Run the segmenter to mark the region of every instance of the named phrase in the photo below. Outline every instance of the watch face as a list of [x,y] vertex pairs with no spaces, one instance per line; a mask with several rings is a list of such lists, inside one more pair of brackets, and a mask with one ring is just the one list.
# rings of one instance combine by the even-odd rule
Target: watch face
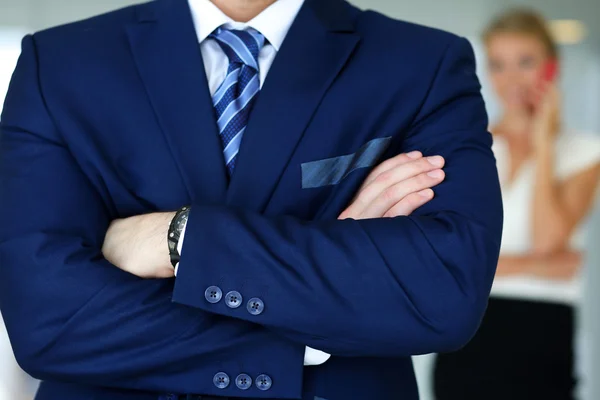
[[182,233],[183,229],[187,223],[188,219],[189,211],[187,210],[184,212],[182,212],[175,222],[175,230],[178,236]]

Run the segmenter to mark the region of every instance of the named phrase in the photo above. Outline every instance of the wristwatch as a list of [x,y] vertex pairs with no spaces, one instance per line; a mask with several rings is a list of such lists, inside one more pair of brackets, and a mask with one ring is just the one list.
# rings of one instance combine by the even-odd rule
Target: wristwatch
[[169,252],[171,263],[175,269],[180,260],[180,255],[178,249],[178,245],[182,232],[186,225],[188,220],[190,210],[190,206],[185,206],[177,211],[169,226],[167,242],[168,242]]

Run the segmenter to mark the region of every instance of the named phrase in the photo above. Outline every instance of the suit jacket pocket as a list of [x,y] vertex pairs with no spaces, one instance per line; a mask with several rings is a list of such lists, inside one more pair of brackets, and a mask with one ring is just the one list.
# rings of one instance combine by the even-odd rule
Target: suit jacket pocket
[[321,187],[331,185],[336,185],[352,172],[357,169],[371,167],[375,165],[388,148],[391,142],[392,137],[384,137],[371,140],[362,146],[356,153],[337,157],[320,160],[304,163],[301,165],[302,175],[302,189]]

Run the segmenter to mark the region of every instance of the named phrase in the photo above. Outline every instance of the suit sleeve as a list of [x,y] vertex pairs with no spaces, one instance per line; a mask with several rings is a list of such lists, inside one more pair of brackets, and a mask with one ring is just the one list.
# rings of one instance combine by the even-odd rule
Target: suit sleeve
[[[23,51],[11,83],[0,125],[0,305],[17,360],[24,369],[36,378],[106,387],[184,394],[190,393],[242,397],[259,397],[261,393],[255,386],[243,392],[232,382],[238,374],[245,373],[254,377],[266,372],[274,380],[269,395],[284,398],[296,397],[300,394],[304,348],[258,325],[219,316],[172,302],[173,280],[142,280],[120,271],[104,259],[101,253],[102,242],[110,222],[105,199],[82,171],[58,133],[41,95],[35,45],[32,36],[23,40]],[[212,382],[217,372],[226,372],[232,381],[226,389],[220,390]]]
[[[211,312],[261,324],[299,342],[335,355],[348,356],[402,356],[458,349],[470,339],[478,327],[485,310],[499,254],[502,225],[502,205],[495,160],[491,150],[491,136],[487,131],[487,117],[480,91],[472,49],[466,40],[456,38],[446,51],[424,102],[409,132],[405,133],[401,152],[418,149],[429,155],[440,154],[446,158],[446,181],[436,189],[436,198],[411,216],[391,219],[304,221],[288,216],[268,217],[252,212],[215,206],[193,205],[188,223],[181,264],[175,286],[174,301]],[[221,302],[211,304],[196,293],[210,286],[237,291],[249,302],[243,307],[232,309]]]

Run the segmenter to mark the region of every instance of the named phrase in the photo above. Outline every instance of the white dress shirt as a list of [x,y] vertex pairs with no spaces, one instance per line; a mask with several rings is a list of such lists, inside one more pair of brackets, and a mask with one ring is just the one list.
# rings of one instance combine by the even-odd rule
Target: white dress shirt
[[[226,77],[229,64],[229,60],[216,41],[208,37],[219,27],[223,26],[228,29],[244,30],[250,27],[260,32],[266,39],[266,43],[259,53],[259,75],[261,88],[272,64],[291,26],[305,0],[278,0],[249,22],[245,23],[236,22],[226,15],[209,0],[189,0],[190,7],[200,46],[211,96],[215,93]],[[330,358],[329,354],[307,347],[305,353],[304,365],[308,366],[322,364]],[[181,255],[185,233],[185,227],[178,244],[179,252]],[[179,264],[176,269],[176,276],[179,268]]]

